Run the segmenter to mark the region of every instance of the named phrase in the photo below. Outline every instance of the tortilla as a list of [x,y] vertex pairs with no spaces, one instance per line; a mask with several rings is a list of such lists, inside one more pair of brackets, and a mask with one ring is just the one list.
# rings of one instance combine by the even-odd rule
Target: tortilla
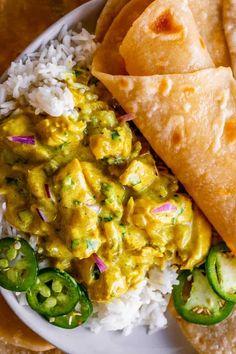
[[233,72],[235,77],[236,77],[236,1],[234,0],[223,0],[223,20],[225,33],[230,53]]
[[194,72],[194,71],[214,66],[213,62],[208,52],[205,44],[199,33],[191,11],[186,1],[162,0],[157,0],[150,4],[133,24],[126,35],[119,49],[122,56],[125,62],[127,72],[131,75],[148,75],[172,73]]
[[[230,66],[230,57],[229,52],[225,38],[222,19],[222,1],[230,1],[228,0],[189,0],[189,6],[191,10],[199,31],[205,43],[213,61],[216,66]],[[108,0],[100,16],[97,24],[96,33],[98,40],[102,41],[106,33],[117,15],[121,12],[121,9],[131,0]],[[117,33],[118,36],[120,28],[117,26],[113,28],[113,34]],[[124,24],[126,20],[124,12]],[[140,11],[139,15],[141,15]]]
[[104,39],[103,43],[99,46],[93,61],[95,66],[98,71],[111,73],[114,74],[126,74],[126,72],[123,58],[119,55],[119,48],[127,32],[132,24],[152,1],[153,0],[132,0],[123,8],[113,22],[111,26]]
[[0,341],[24,348],[38,352],[43,351],[49,350],[53,348],[53,346],[45,341],[20,321],[18,317],[14,314],[0,294],[0,312],[1,316],[0,327]]
[[101,13],[97,22],[96,29],[95,33],[98,40],[102,41],[108,29],[112,23],[114,19],[118,14],[120,11],[130,0],[107,0],[107,1]]
[[198,353],[203,354],[232,354],[236,352],[236,339],[235,335],[236,329],[236,310],[234,310],[230,317],[226,318],[223,322],[213,326],[203,326],[190,323],[186,321],[178,315],[176,311],[172,299],[169,304],[168,309],[171,313],[177,320],[180,327],[183,333],[186,337],[191,343]]
[[230,57],[229,52],[226,41],[225,36],[223,25],[222,12],[222,0],[189,0],[189,6],[192,12],[198,28],[201,35],[203,39],[206,44],[208,50],[216,67],[221,66],[230,66]]

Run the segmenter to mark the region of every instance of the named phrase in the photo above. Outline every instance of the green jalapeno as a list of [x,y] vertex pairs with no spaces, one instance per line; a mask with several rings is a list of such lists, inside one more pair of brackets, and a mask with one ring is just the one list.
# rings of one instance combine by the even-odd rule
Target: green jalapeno
[[40,314],[49,317],[53,317],[67,314],[73,310],[79,300],[79,296],[77,284],[75,280],[67,273],[59,270],[55,268],[46,268],[39,271],[38,276],[36,282],[28,291],[26,295],[27,300],[31,308]]
[[87,321],[87,320],[90,316],[92,314],[93,308],[92,304],[86,292],[80,284],[78,284],[79,301],[78,302],[74,310],[69,313],[65,315],[54,317],[47,318],[49,322],[56,326],[68,329],[72,329],[77,327]]
[[220,243],[215,246],[211,249],[207,258],[206,265],[206,273],[209,281],[215,292],[219,294],[223,299],[236,303],[236,258],[224,243]]
[[233,310],[234,304],[224,300],[215,293],[211,287],[205,274],[203,269],[194,269],[192,272],[188,271],[183,271],[180,273],[178,278],[179,284],[173,287],[173,298],[175,307],[178,313],[187,321],[198,324],[205,325],[213,325],[225,319],[231,312]]
[[28,290],[31,286],[35,283],[37,275],[37,264],[36,257],[34,251],[28,243],[23,239],[19,237],[14,238],[12,237],[6,237],[0,240],[0,286],[12,291],[21,292]]

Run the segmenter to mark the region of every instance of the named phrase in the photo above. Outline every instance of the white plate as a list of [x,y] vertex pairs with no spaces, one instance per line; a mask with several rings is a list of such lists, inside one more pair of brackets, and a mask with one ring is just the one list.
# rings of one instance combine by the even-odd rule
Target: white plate
[[[9,291],[2,289],[1,292],[7,302],[20,319],[34,331],[54,345],[69,354],[166,354],[194,354],[195,352],[190,346],[180,331],[175,321],[171,318],[169,320],[168,328],[150,336],[146,334],[145,328],[138,328],[128,337],[123,336],[118,332],[103,332],[99,334],[94,334],[87,330],[81,327],[73,330],[66,330],[55,327],[47,322],[28,307],[19,305],[14,295]],[[19,58],[36,50],[43,44],[56,37],[63,25],[67,24],[69,28],[80,22],[90,31],[94,29],[98,16],[106,0],[92,0],[69,13],[53,25],[41,35],[30,45],[26,49]],[[2,82],[6,77],[6,72],[1,79]]]

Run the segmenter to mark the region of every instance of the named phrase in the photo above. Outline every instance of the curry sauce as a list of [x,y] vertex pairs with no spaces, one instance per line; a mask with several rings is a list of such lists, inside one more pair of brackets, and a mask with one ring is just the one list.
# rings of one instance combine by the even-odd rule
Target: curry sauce
[[[41,253],[51,258],[55,266],[61,269],[67,269],[86,285],[92,300],[105,301],[120,296],[143,279],[147,271],[155,265],[163,267],[167,261],[179,265],[183,268],[191,269],[202,262],[209,250],[211,239],[211,230],[208,223],[187,195],[178,192],[178,181],[165,169],[159,168],[149,150],[144,148],[146,143],[131,128],[101,97],[105,97],[103,88],[90,75],[88,71],[78,69],[67,76],[67,84],[73,95],[76,108],[69,116],[53,117],[41,114],[37,115],[28,106],[16,111],[0,125],[0,191],[5,197],[7,204],[5,215],[6,220],[21,232],[38,236]],[[106,265],[107,271],[100,273],[94,261],[94,254],[98,255]]]

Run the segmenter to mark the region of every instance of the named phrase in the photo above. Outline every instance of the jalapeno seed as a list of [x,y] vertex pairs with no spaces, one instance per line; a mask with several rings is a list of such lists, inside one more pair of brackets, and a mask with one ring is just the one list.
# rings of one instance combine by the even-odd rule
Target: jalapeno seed
[[50,309],[56,306],[57,304],[57,299],[54,297],[51,296],[49,297],[45,300],[44,305],[46,308]]
[[21,248],[21,244],[18,240],[16,243],[15,241],[14,247],[16,250],[20,250]]
[[3,269],[8,267],[9,265],[9,263],[7,259],[0,259],[0,268]]
[[51,292],[50,288],[46,285],[44,284],[40,284],[39,288],[39,292],[43,297],[48,298],[51,296]]
[[64,303],[67,299],[67,295],[66,295],[62,293],[61,293],[57,295],[57,298],[59,302]]
[[63,287],[63,286],[60,281],[56,280],[54,280],[52,284],[52,290],[57,293],[60,293],[62,291]]
[[16,270],[9,268],[11,269],[8,269],[6,273],[9,280],[14,283],[17,281],[18,277],[18,272]]
[[18,252],[17,251],[14,247],[10,247],[8,251],[6,252],[6,256],[9,261],[13,261],[17,256]]

